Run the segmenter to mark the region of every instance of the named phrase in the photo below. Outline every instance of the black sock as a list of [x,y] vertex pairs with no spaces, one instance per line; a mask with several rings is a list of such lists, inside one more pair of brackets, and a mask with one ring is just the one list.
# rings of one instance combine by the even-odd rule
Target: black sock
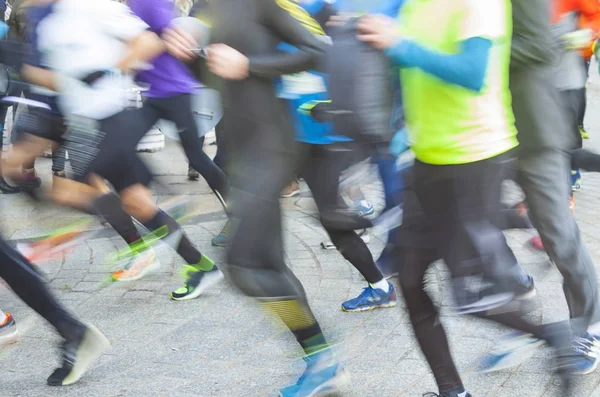
[[196,249],[181,229],[180,225],[171,217],[160,209],[154,218],[144,223],[144,226],[153,231],[165,226],[167,227],[168,233],[172,233],[178,230],[182,231],[182,236],[177,246],[178,247],[173,247],[180,256],[189,264],[196,264],[200,263],[202,256],[200,252]]
[[292,331],[297,340],[300,344],[305,352],[307,356],[316,353],[325,349],[328,347],[326,340],[318,323],[316,323],[311,326],[307,328],[299,330]]
[[125,212],[118,196],[112,193],[109,193],[95,200],[92,207],[105,219],[122,238],[130,245],[140,240],[141,236],[136,228],[130,215]]

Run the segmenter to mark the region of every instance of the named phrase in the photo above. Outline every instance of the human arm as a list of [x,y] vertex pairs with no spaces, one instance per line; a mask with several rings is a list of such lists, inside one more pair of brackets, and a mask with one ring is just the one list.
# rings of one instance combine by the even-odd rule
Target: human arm
[[318,32],[322,30],[321,26],[300,6],[289,0],[259,0],[258,2],[262,8],[262,14],[265,24],[270,27],[280,40],[296,47],[297,51],[293,53],[281,52],[274,52],[270,54],[253,56],[248,57],[248,64],[249,74],[267,78],[272,78],[295,73],[311,69],[316,63],[317,59],[324,53],[324,45],[310,31]]
[[126,43],[128,47],[126,53],[115,65],[116,68],[125,73],[131,72],[141,64],[150,61],[164,51],[166,47],[162,40],[154,33],[148,30],[148,25],[139,18],[135,16],[127,6],[113,1],[99,2],[97,8],[100,13],[97,17],[105,32],[112,35]]
[[513,31],[511,47],[511,68],[517,70],[532,67],[530,66],[549,64],[555,60],[557,48],[552,33],[550,21],[550,2],[546,0],[512,0]]
[[483,88],[492,44],[491,40],[480,37],[474,37],[461,42],[459,52],[455,54],[446,54],[430,50],[413,41],[407,40],[401,40],[394,46],[387,49],[386,54],[398,66],[407,68],[416,67],[447,82],[478,92]]
[[51,70],[45,69],[27,64],[25,64],[21,70],[21,74],[26,80],[35,85],[49,89],[53,91],[58,91],[58,87],[56,77],[54,73]]

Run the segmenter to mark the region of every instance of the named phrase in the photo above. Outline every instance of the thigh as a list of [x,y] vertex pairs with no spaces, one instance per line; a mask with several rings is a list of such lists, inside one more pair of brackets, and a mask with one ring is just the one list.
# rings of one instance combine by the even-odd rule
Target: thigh
[[574,232],[575,223],[568,206],[568,201],[571,191],[569,173],[571,165],[570,152],[549,149],[536,152],[523,152],[519,155],[518,164],[518,182],[525,194],[529,209],[529,215],[535,228],[549,236],[571,236]]
[[453,166],[432,166],[417,162],[415,166],[416,188],[417,195],[429,223],[433,225],[434,240],[447,264],[454,275],[467,274],[484,270],[495,271],[495,268],[481,268],[483,255],[492,256],[503,247],[504,238],[500,229],[493,225],[493,221],[501,210],[500,201],[501,188],[505,173],[505,169],[508,164],[504,156],[499,157],[472,164]]

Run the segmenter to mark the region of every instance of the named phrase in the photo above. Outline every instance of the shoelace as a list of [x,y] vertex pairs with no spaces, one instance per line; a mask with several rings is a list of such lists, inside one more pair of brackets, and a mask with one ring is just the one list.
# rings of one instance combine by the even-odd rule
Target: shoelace
[[370,286],[363,288],[363,292],[360,294],[358,298],[361,299],[363,298],[368,300],[371,301],[376,300],[377,298],[377,296],[375,294],[375,289]]
[[598,357],[598,349],[594,350],[594,346],[597,342],[596,338],[590,335],[590,339],[583,337],[576,337],[573,343],[573,348],[576,353],[584,356],[591,357]]

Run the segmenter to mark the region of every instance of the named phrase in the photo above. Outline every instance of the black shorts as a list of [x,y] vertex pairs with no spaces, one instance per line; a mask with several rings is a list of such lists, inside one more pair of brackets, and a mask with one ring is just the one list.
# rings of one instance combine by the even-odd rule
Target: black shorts
[[58,143],[60,145],[64,144],[64,139],[67,129],[64,118],[60,114],[54,113],[47,109],[39,107],[32,107],[30,106],[26,112],[20,113],[16,123],[16,129],[18,134],[22,133],[26,133]]
[[91,174],[96,174],[107,180],[118,191],[137,184],[149,185],[152,179],[152,175],[147,167],[139,157],[136,151],[139,136],[144,136],[137,131],[144,126],[139,121],[140,112],[136,109],[121,112],[104,120],[98,121],[87,119],[69,120],[69,130],[65,147],[68,152],[75,179],[82,182],[86,182]]

